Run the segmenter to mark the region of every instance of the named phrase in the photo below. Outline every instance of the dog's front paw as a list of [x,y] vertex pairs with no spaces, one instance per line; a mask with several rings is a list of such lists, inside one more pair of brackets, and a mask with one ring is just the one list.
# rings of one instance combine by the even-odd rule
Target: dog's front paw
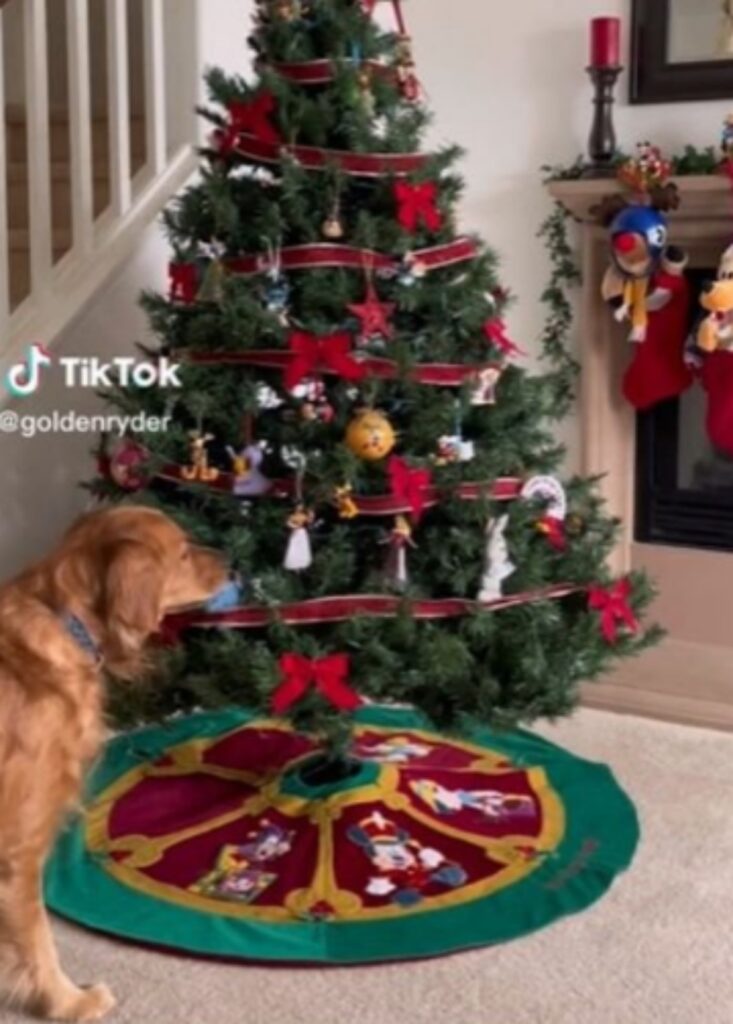
[[59,1021],[72,1022],[88,1022],[101,1020],[115,1007],[116,1001],[110,990],[106,985],[101,984],[80,990],[74,995],[62,1009],[53,1013],[51,1019]]

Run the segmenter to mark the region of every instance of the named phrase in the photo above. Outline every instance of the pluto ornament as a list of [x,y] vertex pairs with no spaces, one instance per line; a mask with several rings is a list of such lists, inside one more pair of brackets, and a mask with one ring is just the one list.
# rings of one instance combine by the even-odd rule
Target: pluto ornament
[[367,409],[360,411],[348,426],[345,439],[347,446],[356,457],[368,462],[377,462],[387,457],[395,447],[397,438],[394,428],[386,416],[377,410]]

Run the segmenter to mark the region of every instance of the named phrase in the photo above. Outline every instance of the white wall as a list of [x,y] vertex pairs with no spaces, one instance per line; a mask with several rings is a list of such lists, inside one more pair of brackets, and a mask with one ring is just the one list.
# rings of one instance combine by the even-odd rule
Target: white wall
[[[585,151],[591,116],[591,87],[584,69],[588,60],[590,18],[619,15],[624,23],[623,62],[628,65],[631,0],[525,0],[502,3],[483,0],[458,0],[450,5],[438,0],[417,0],[404,5],[414,39],[419,70],[436,116],[430,139],[436,144],[455,140],[468,151],[461,166],[468,186],[461,219],[466,229],[479,231],[502,256],[505,279],[519,300],[508,315],[512,334],[522,346],[531,349],[541,329],[542,315],[539,298],[548,274],[548,263],[535,231],[552,206],[541,184],[540,168],[543,164],[568,163]],[[616,118],[619,145],[628,152],[639,141],[652,140],[671,152],[681,150],[687,142],[699,145],[718,144],[723,120],[730,110],[730,101],[685,104],[630,106],[627,75],[619,82]],[[577,434],[571,422],[561,434],[574,450]],[[381,16],[389,22],[387,3]]]
[[[588,20],[595,15],[621,14],[628,28],[630,12],[627,1],[529,0],[511,4],[490,0],[459,0],[450,6],[441,0],[413,0],[404,6],[415,41],[420,73],[436,115],[431,142],[458,141],[469,151],[462,166],[467,182],[467,197],[461,213],[465,228],[480,231],[504,258],[505,279],[521,300],[509,315],[512,334],[530,349],[542,326],[538,298],[548,272],[545,255],[534,233],[551,206],[541,184],[539,166],[546,162],[568,162],[584,149],[590,121],[590,88],[586,75]],[[73,485],[89,473],[88,438],[56,438],[38,442],[14,442],[0,437],[0,464],[3,470],[3,498],[0,525],[0,579],[46,549],[85,501]],[[144,334],[145,326],[135,305],[139,288],[163,282],[167,258],[164,246],[153,228],[134,260],[64,337],[61,348],[68,354],[123,351]],[[648,137],[673,150],[689,142],[703,145],[716,142],[729,102],[630,108],[624,100],[628,86],[622,81],[617,119],[620,143],[627,148]],[[251,0],[202,0],[203,61],[242,70],[250,59],[244,45]],[[69,399],[47,391],[36,402],[47,411]],[[379,16],[389,19],[390,5],[384,3]]]

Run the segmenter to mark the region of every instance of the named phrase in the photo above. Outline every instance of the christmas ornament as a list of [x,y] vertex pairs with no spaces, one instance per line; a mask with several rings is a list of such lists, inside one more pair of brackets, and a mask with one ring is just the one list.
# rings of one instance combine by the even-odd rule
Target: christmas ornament
[[306,570],[312,565],[312,553],[309,530],[315,519],[314,513],[306,508],[303,503],[299,503],[294,511],[287,520],[287,525],[291,532],[284,561],[284,568],[290,571],[299,572]]
[[567,497],[565,489],[560,481],[554,477],[543,475],[530,478],[524,485],[521,492],[521,498],[527,501],[544,502],[547,514],[563,522],[567,515]]
[[224,296],[224,284],[226,276],[225,267],[219,256],[215,256],[208,261],[196,297],[196,301],[204,303],[220,304]]
[[336,413],[329,401],[326,386],[320,378],[307,379],[297,386],[290,392],[293,397],[301,401],[299,411],[301,419],[307,422],[319,421],[326,424],[333,422]]
[[535,526],[538,532],[545,536],[549,544],[557,551],[565,551],[567,544],[565,526],[565,521],[567,514],[567,497],[564,487],[557,478],[548,476],[537,476],[528,480],[522,489],[521,496],[526,501],[542,502],[545,506],[544,514],[536,521]]
[[348,311],[358,318],[361,325],[358,339],[359,343],[366,344],[379,339],[390,340],[394,335],[394,329],[390,322],[396,308],[396,303],[381,303],[372,278],[368,273],[367,278],[367,293],[363,302],[347,305]]
[[264,453],[262,447],[257,444],[249,444],[239,452],[231,447],[226,448],[232,463],[232,471],[234,478],[233,493],[239,497],[255,497],[267,494],[273,485],[262,473],[260,468],[264,460]]
[[220,474],[218,469],[209,466],[207,446],[214,439],[214,435],[204,434],[200,429],[190,432],[190,465],[181,469],[181,476],[185,481],[212,482],[217,480]]
[[400,39],[397,52],[396,78],[401,95],[410,103],[417,103],[421,99],[422,89],[416,71],[416,66],[413,55],[411,39],[405,36]]
[[365,63],[360,68],[357,74],[357,81],[359,92],[359,102],[366,116],[371,120],[376,115],[376,102],[374,94],[372,90],[372,71],[371,66]]
[[505,534],[508,525],[509,517],[505,515],[496,520],[490,520],[487,527],[487,545],[485,567],[478,596],[479,602],[492,602],[500,599],[503,595],[503,584],[516,570],[516,566],[511,562]]
[[601,633],[608,644],[613,644],[618,640],[619,625],[625,626],[633,635],[639,631],[639,623],[629,603],[629,599],[631,595],[631,585],[629,579],[622,579],[609,588],[597,586],[591,588],[589,594],[589,609],[599,612]]
[[295,653],[289,653],[282,656],[279,662],[281,681],[273,695],[272,710],[277,715],[284,715],[310,691],[314,689],[333,706],[342,711],[353,711],[362,705],[362,700],[348,683],[350,660],[346,654],[337,654],[316,660],[312,660]]
[[341,218],[341,203],[340,196],[336,195],[331,211],[323,223],[321,230],[324,237],[330,240],[337,241],[343,238],[345,234],[345,230]]
[[395,446],[397,438],[393,426],[384,414],[376,410],[370,409],[365,409],[360,411],[348,426],[346,436],[346,444],[353,454],[359,458],[370,462],[379,461],[388,456]]
[[286,22],[291,23],[300,19],[302,12],[302,7],[301,0],[276,0],[273,6],[273,12],[276,18]]
[[198,291],[199,277],[199,268],[196,262],[171,262],[169,266],[169,279],[170,283],[169,298],[171,302],[181,302],[185,304],[191,304],[195,302]]
[[413,521],[419,522],[425,507],[427,490],[432,486],[432,472],[428,469],[410,467],[405,460],[398,456],[392,456],[388,464],[388,473],[394,498],[410,507]]
[[428,269],[425,263],[420,260],[414,253],[408,252],[405,255],[397,271],[397,277],[400,284],[406,287],[411,287],[424,278]]
[[346,520],[350,520],[359,516],[359,511],[358,507],[353,499],[353,487],[348,484],[335,488],[333,500],[338,512],[339,518]]
[[245,589],[241,581],[237,579],[231,579],[205,604],[204,608],[207,613],[217,613],[230,611],[239,607],[244,603],[245,597]]
[[268,244],[267,269],[267,282],[264,294],[266,309],[276,316],[281,326],[287,326],[291,289],[288,281],[282,273],[282,262],[281,251],[273,245]]
[[414,234],[422,227],[433,233],[439,231],[443,224],[443,217],[437,206],[438,187],[434,182],[427,182],[416,184],[404,181],[397,181],[394,186],[394,193],[397,204],[397,218],[401,226],[407,231]]
[[412,528],[406,516],[398,515],[388,540],[389,550],[385,572],[386,580],[390,586],[399,591],[405,591],[409,581],[407,566],[407,547],[417,548],[412,538]]
[[362,379],[366,372],[365,368],[351,356],[352,338],[346,331],[326,336],[318,336],[297,329],[289,334],[289,346],[293,357],[285,372],[284,381],[287,389],[292,390],[306,377],[319,370],[328,369],[344,379],[354,381]]
[[445,435],[439,438],[437,452],[434,458],[436,466],[445,466],[453,464],[471,462],[475,457],[475,445],[473,441],[465,441],[461,435]]
[[492,405],[496,404],[497,396],[497,389],[501,376],[501,371],[498,367],[490,366],[476,373],[475,383],[471,395],[471,405],[475,407],[482,406]]
[[108,476],[122,489],[129,492],[135,492],[144,488],[147,483],[147,476],[143,469],[150,456],[146,449],[131,438],[124,438],[117,446],[107,460]]
[[721,139],[721,148],[723,155],[725,161],[730,164],[733,160],[733,114],[729,114],[724,122]]

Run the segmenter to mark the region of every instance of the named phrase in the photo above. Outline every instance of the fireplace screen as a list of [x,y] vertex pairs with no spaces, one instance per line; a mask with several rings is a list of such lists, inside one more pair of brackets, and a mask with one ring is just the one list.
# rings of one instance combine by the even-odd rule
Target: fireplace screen
[[[636,540],[644,542],[733,551],[733,457],[715,449],[706,435],[705,423],[707,399],[702,386],[697,382],[682,398],[663,403],[650,411],[639,415],[637,429],[636,515]],[[709,273],[697,275],[698,281],[715,276]]]

